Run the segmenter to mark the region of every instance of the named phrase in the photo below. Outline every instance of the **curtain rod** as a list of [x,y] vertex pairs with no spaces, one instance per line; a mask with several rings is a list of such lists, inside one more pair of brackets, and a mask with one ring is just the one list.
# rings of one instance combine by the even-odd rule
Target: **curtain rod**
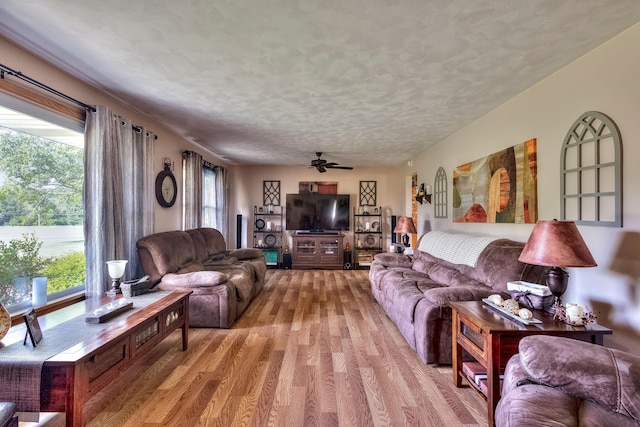
[[0,79],[4,79],[6,73],[33,85],[57,96],[81,106],[86,109],[96,112],[96,108],[92,106],[77,100],[42,83],[25,75],[21,72],[13,69],[2,64],[0,64]]

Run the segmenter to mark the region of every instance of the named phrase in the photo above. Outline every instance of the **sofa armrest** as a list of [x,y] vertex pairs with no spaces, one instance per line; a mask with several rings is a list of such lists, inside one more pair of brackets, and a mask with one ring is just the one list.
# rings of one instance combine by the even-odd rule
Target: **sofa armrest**
[[235,257],[239,260],[253,259],[263,257],[263,252],[261,249],[249,248],[242,248],[240,249],[232,250],[227,254],[231,257]]
[[184,289],[215,286],[224,284],[228,281],[228,277],[226,274],[216,271],[205,271],[207,270],[181,274],[170,273],[163,276],[160,283],[162,289],[168,290],[171,289]]
[[465,286],[444,286],[430,289],[424,292],[425,298],[437,306],[447,306],[448,301],[476,301],[489,296],[495,293],[495,291],[487,287]]
[[413,258],[407,255],[402,254],[392,253],[382,252],[384,253],[379,253],[374,256],[374,262],[389,268],[411,268],[413,262]]
[[640,421],[640,357],[617,350],[577,340],[551,336],[530,336],[522,339],[519,345],[519,353],[520,361],[527,376],[537,383],[559,389],[570,395],[600,404],[618,413]]

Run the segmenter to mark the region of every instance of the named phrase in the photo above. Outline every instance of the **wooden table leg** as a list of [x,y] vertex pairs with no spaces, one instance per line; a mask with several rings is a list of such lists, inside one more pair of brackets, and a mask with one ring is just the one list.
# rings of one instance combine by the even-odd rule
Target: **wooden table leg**
[[486,334],[487,339],[486,346],[488,352],[487,363],[487,400],[488,422],[489,427],[493,427],[495,424],[494,413],[495,415],[495,409],[500,398],[500,368],[501,364],[500,357],[500,334]]
[[189,318],[189,310],[188,297],[187,297],[185,302],[183,302],[184,306],[184,314],[185,318],[184,323],[182,327],[182,348],[185,352],[188,348],[188,340]]
[[462,366],[462,346],[458,342],[458,332],[460,328],[459,322],[459,318],[457,310],[452,309],[452,342],[453,348],[452,357],[453,379],[454,383],[456,387],[461,387],[462,383],[462,379],[460,373]]

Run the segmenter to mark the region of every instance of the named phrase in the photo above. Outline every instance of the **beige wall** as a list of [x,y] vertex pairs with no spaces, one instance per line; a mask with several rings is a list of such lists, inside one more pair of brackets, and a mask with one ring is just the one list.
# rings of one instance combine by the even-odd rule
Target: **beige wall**
[[[569,128],[579,116],[588,111],[599,111],[611,117],[617,124],[622,135],[623,155],[623,228],[588,226],[579,227],[599,266],[587,269],[572,269],[565,301],[586,304],[596,309],[600,323],[614,329],[614,335],[606,342],[622,348],[640,349],[640,284],[637,278],[625,277],[610,271],[609,266],[623,234],[640,230],[640,170],[634,162],[640,158],[640,145],[637,140],[640,131],[640,25],[636,25],[466,127],[414,159],[419,175],[419,182],[425,181],[432,184],[437,169],[441,166],[446,170],[449,186],[452,182],[451,173],[456,166],[537,137],[538,149],[538,198],[540,219],[551,219],[560,217],[560,152],[562,143]],[[433,229],[462,231],[507,237],[526,242],[533,225],[493,224],[461,224],[451,222],[451,186],[449,188],[449,219],[434,219],[431,205],[423,205],[420,209],[420,217],[431,222]],[[640,247],[635,250],[636,262],[640,262]]]
[[[359,190],[359,181],[370,180],[377,181],[377,202],[382,208],[384,216],[383,220],[386,240],[384,247],[388,247],[390,243],[390,216],[403,214],[404,178],[398,167],[357,167],[353,170],[329,170],[325,173],[321,173],[306,166],[237,166],[230,169],[233,185],[230,214],[232,231],[229,240],[235,243],[236,227],[236,215],[241,214],[243,218],[241,247],[252,247],[252,218],[254,206],[261,206],[263,199],[262,189],[264,180],[281,180],[281,203],[285,204],[285,194],[290,193],[298,193],[298,183],[323,181],[338,182],[338,193],[351,195],[351,207],[358,206]],[[344,242],[353,242],[352,233],[344,233],[348,235]]]
[[[174,162],[174,174],[178,183],[179,191],[178,197],[180,198],[182,182],[182,151],[187,150],[196,151],[203,155],[205,159],[216,164],[223,164],[212,154],[180,137],[165,126],[127,107],[92,87],[85,84],[25,51],[0,36],[0,49],[3,64],[47,85],[71,97],[90,105],[107,105],[117,114],[130,119],[137,125],[144,126],[158,135],[155,147],[154,160],[154,169],[156,174],[163,169],[163,160],[166,156]],[[164,231],[182,228],[182,220],[181,205],[178,201],[172,208],[163,208],[155,203],[155,231]],[[16,78],[6,77],[12,81],[19,82]],[[148,190],[153,192],[154,188]]]
[[[616,347],[640,350],[640,284],[637,279],[615,274],[608,268],[623,234],[640,230],[640,169],[633,162],[640,157],[640,145],[636,140],[640,132],[640,23],[594,50],[413,159],[413,167],[401,165],[396,168],[358,168],[353,171],[332,171],[322,174],[302,166],[260,167],[230,166],[232,191],[229,246],[235,247],[235,218],[238,213],[244,217],[242,246],[247,246],[249,229],[247,224],[254,206],[262,201],[262,180],[282,180],[282,198],[288,192],[297,192],[297,182],[322,180],[339,182],[339,192],[352,194],[352,200],[357,200],[359,180],[378,180],[378,202],[392,214],[406,214],[405,178],[414,172],[418,172],[418,181],[432,185],[436,169],[441,166],[447,171],[449,184],[453,167],[533,138],[538,140],[538,173],[539,219],[559,218],[559,159],[561,144],[570,125],[584,112],[594,110],[608,115],[616,122],[622,134],[623,148],[624,227],[619,229],[585,226],[579,228],[600,267],[589,269],[572,269],[569,288],[564,300],[586,304],[596,308],[600,322],[614,330],[614,336],[605,342]],[[0,37],[0,50],[3,54],[3,63],[88,104],[104,104],[137,123],[148,127],[159,135],[155,156],[156,172],[162,169],[162,158],[170,157],[176,164],[175,176],[181,184],[181,151],[191,149],[201,152],[207,160],[218,163],[214,156],[182,139],[161,124],[151,120],[32,56]],[[450,219],[433,219],[431,205],[421,205],[419,227],[427,220],[433,229],[463,231],[489,235],[503,236],[525,241],[532,229],[532,225],[494,224],[453,224]],[[181,228],[181,208],[176,204],[172,209],[156,208],[156,231]]]

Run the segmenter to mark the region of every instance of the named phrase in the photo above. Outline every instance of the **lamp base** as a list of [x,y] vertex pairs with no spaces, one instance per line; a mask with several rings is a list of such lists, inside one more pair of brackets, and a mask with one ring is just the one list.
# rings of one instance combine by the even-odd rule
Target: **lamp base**
[[567,288],[568,280],[569,276],[568,272],[560,267],[551,267],[547,272],[546,283],[549,289],[554,296],[554,320],[559,318],[559,315],[562,304],[561,299]]
[[111,288],[106,294],[111,297],[115,297],[117,294],[121,294],[122,293],[120,287],[120,279],[113,279],[112,283]]
[[409,246],[409,235],[407,234],[403,234],[401,238],[404,246],[407,247]]

